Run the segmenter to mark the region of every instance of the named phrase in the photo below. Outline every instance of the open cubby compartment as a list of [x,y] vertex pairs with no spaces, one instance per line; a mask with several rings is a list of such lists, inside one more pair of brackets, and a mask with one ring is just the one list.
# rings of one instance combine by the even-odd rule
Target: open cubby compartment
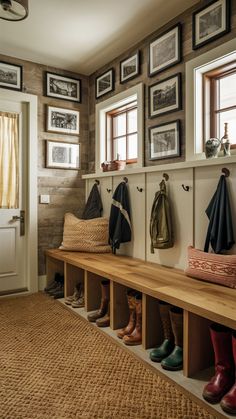
[[184,376],[189,377],[193,377],[205,370],[214,365],[214,355],[213,348],[211,340],[209,327],[213,323],[211,320],[204,318],[186,310],[184,310],[184,345],[183,349],[184,353],[184,365],[183,372]]
[[73,295],[75,286],[79,283],[82,283],[84,286],[84,270],[68,263],[65,263],[65,273],[64,271],[65,277],[65,297],[67,297],[71,295]]
[[96,274],[88,271],[84,271],[84,284],[85,306],[85,310],[88,311],[96,310],[100,307],[101,299],[101,281],[106,280],[108,280],[102,276]]
[[48,286],[50,282],[54,280],[56,272],[62,275],[64,275],[64,261],[59,260],[54,258],[48,257],[47,256],[46,263],[46,271],[47,273],[46,282]]

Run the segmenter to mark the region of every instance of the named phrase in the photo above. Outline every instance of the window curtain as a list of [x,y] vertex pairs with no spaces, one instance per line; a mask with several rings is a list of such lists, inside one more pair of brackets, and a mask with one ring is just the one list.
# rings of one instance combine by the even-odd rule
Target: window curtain
[[19,142],[18,123],[19,118],[18,114],[2,112],[0,112],[0,208],[19,208]]

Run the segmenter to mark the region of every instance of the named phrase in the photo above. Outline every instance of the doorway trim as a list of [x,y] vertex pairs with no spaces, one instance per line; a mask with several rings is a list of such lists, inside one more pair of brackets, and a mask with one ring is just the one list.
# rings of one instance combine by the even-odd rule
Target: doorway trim
[[27,293],[38,292],[38,254],[37,249],[38,245],[37,240],[38,221],[37,216],[37,143],[38,145],[37,136],[37,96],[20,92],[11,91],[0,89],[0,94],[1,100],[16,102],[20,102],[26,105],[27,113],[27,120],[28,136],[27,142],[28,158],[27,167],[28,175],[26,192],[27,194],[28,217],[27,228],[26,263],[27,287]]

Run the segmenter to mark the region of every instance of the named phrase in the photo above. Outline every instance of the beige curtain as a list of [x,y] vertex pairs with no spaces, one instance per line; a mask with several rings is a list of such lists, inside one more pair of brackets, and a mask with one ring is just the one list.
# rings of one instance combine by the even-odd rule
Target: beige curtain
[[12,113],[0,112],[0,208],[19,208],[19,150],[18,119],[19,119],[17,114]]

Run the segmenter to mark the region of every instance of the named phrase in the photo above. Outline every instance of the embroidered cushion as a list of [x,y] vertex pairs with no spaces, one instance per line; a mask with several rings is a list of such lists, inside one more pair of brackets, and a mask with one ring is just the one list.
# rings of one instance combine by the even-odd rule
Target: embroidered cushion
[[80,219],[70,213],[66,213],[64,221],[63,242],[59,249],[66,250],[88,252],[106,253],[111,252],[111,248],[108,244],[108,233],[109,219],[101,217],[88,220]]
[[236,255],[226,255],[210,253],[207,253],[189,246],[188,249],[188,266],[185,272],[188,276],[226,286],[232,288],[236,288]]

